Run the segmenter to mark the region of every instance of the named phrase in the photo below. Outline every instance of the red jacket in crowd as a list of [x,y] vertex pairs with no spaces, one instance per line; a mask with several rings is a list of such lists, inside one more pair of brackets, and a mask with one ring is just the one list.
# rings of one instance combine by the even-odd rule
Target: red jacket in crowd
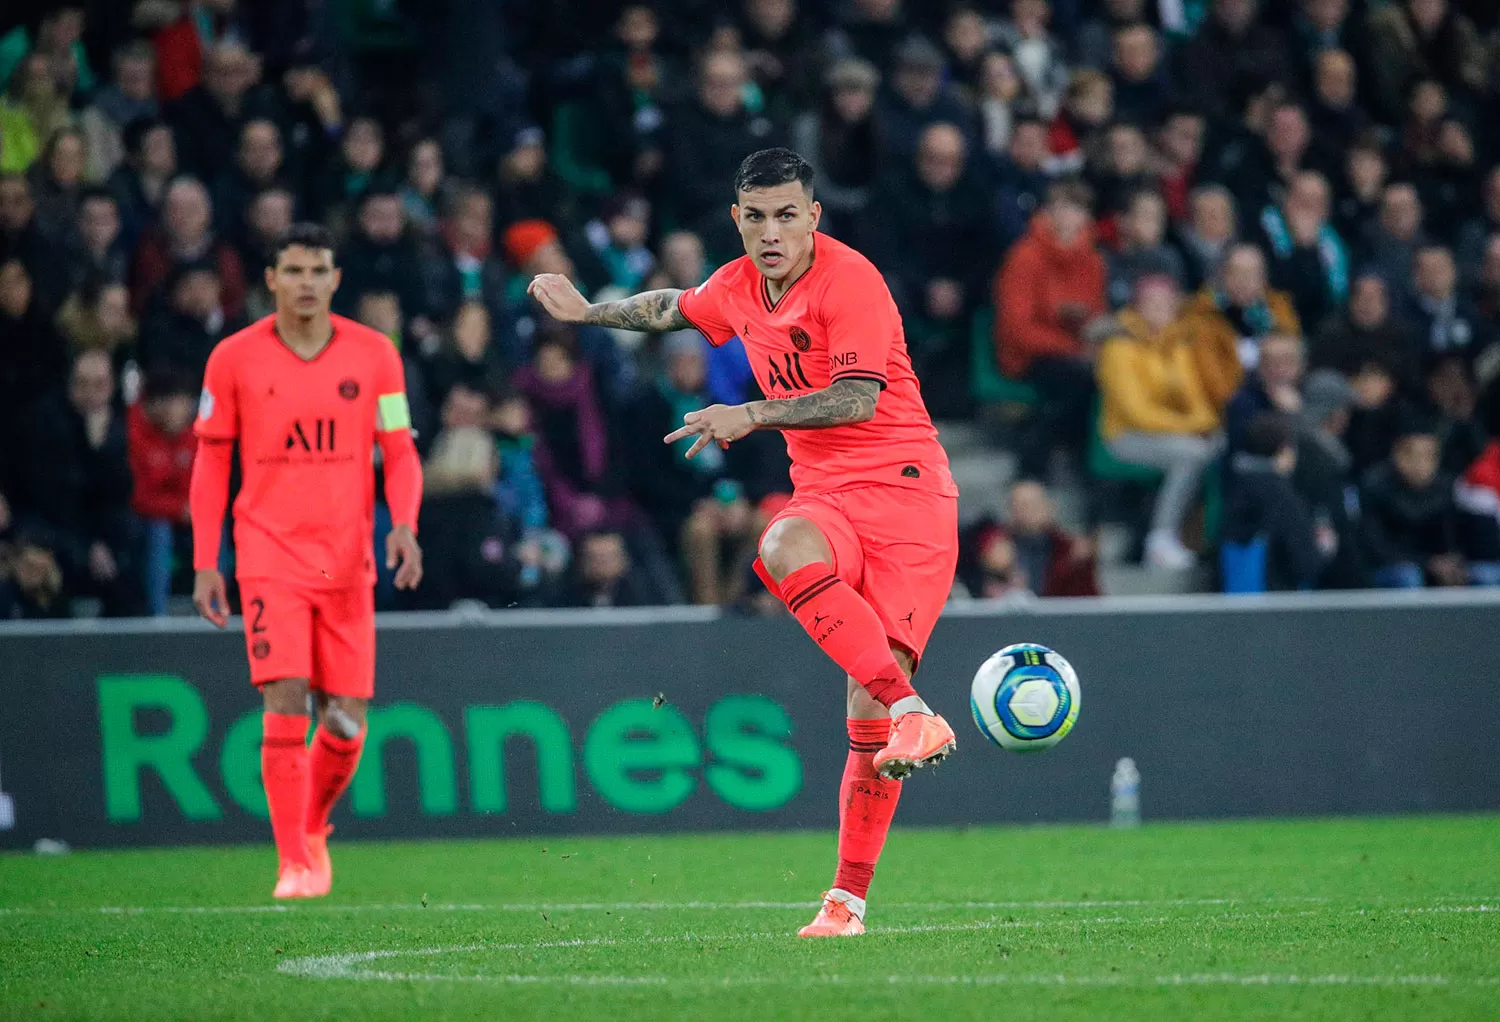
[[197,441],[191,427],[176,435],[167,434],[156,427],[145,414],[142,403],[136,403],[127,412],[127,436],[129,464],[134,483],[132,501],[133,511],[145,518],[184,522],[188,520],[189,488]]
[[1095,232],[1086,229],[1071,246],[1063,246],[1053,231],[1049,216],[1044,212],[1033,217],[1027,234],[1014,246],[995,280],[997,360],[1004,375],[1017,379],[1024,378],[1036,357],[1080,357],[1085,351],[1081,336],[1083,325],[1106,311],[1106,267],[1103,257],[1095,250]]

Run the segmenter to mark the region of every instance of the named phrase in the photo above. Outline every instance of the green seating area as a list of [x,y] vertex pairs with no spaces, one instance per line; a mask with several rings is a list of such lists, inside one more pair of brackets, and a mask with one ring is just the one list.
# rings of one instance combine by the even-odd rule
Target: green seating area
[[995,360],[993,334],[995,315],[993,308],[985,307],[975,311],[970,335],[971,351],[971,385],[973,398],[979,405],[998,405],[1007,404],[1033,406],[1038,402],[1038,396],[1034,388],[1028,384],[1005,377],[1000,371]]

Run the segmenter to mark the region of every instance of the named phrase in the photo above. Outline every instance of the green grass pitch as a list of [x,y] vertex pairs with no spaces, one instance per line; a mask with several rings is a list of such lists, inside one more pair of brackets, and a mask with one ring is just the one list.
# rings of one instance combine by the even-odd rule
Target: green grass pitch
[[950,1019],[1500,1019],[1500,818],[1463,817],[1165,824],[1126,833],[1090,827],[985,828],[894,832],[872,894],[869,934],[857,940],[795,940],[832,871],[833,836],[811,833],[425,843],[334,843],[336,884],[330,899],[281,908],[271,904],[272,851],[258,847],[0,857],[0,1019],[586,1019],[591,1020],[842,1019],[944,1022]]

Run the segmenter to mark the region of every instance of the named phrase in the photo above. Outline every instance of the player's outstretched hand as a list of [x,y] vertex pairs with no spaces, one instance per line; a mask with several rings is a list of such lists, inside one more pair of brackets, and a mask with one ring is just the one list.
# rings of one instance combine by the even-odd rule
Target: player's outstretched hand
[[690,436],[697,437],[685,456],[691,459],[711,443],[718,442],[722,448],[754,431],[754,424],[745,405],[728,406],[721,404],[715,404],[699,411],[687,413],[684,417],[684,425],[663,438],[665,443],[671,444]]
[[223,575],[218,570],[200,570],[195,573],[193,596],[194,606],[202,617],[219,628],[223,628],[227,622],[229,614],[229,606],[225,581]]
[[566,276],[558,274],[541,274],[536,276],[528,286],[527,293],[537,299],[548,313],[559,321],[573,323],[582,322],[589,308],[589,303]]
[[407,590],[416,588],[422,577],[422,551],[410,526],[404,525],[396,525],[387,537],[386,565],[388,569],[396,569],[394,584],[397,589]]

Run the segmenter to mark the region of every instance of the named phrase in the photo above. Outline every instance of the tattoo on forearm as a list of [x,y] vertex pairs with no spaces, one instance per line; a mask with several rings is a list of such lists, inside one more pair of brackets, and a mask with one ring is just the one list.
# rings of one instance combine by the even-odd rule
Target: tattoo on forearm
[[684,329],[691,325],[678,309],[677,300],[681,293],[680,289],[663,289],[638,294],[622,300],[591,305],[585,316],[585,322],[607,327],[650,332],[660,332]]
[[846,379],[837,381],[823,389],[800,397],[774,401],[768,400],[752,402],[747,406],[751,419],[758,427],[776,429],[817,429],[868,421],[874,414],[880,388],[876,381]]

